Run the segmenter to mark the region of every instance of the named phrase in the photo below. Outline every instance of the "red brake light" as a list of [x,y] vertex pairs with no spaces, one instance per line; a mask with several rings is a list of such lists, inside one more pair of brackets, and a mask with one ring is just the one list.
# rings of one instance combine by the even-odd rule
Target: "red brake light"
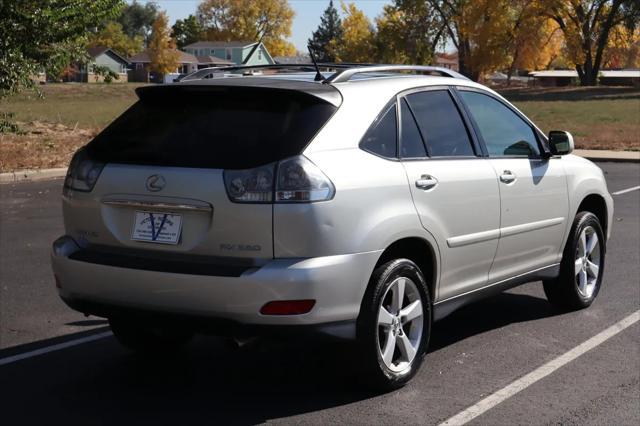
[[305,314],[311,311],[311,310],[315,304],[315,300],[290,300],[286,301],[272,301],[267,303],[261,308],[260,313],[264,315],[298,315]]

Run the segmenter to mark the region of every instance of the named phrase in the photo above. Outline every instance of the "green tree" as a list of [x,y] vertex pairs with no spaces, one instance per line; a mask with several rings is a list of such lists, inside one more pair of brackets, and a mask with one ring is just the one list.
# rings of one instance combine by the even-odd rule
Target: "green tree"
[[150,37],[148,49],[149,55],[151,61],[150,66],[151,71],[162,74],[174,73],[178,66],[179,55],[176,49],[175,41],[171,38],[170,31],[168,24],[168,18],[165,12],[160,12],[157,17],[152,27],[152,32]]
[[93,34],[89,39],[88,46],[102,46],[110,48],[123,55],[130,57],[142,51],[144,44],[143,36],[137,35],[132,38],[125,34],[121,24],[117,22],[109,22],[97,33]]
[[433,9],[429,3],[422,0],[395,0],[394,4],[385,6],[382,15],[376,19],[377,32],[376,37],[376,46],[378,54],[378,61],[388,63],[425,64],[431,63],[437,46],[443,43],[445,36],[445,26],[440,17]]
[[172,36],[176,41],[178,48],[182,49],[185,46],[200,40],[204,37],[204,30],[194,15],[190,15],[183,20],[179,18],[172,27]]
[[131,4],[126,5],[123,9],[117,20],[122,26],[123,30],[130,38],[134,38],[137,36],[142,36],[146,44],[149,40],[153,25],[160,11],[159,6],[153,2],[148,2],[143,5],[134,0]]
[[226,41],[239,40],[262,41],[272,56],[285,56],[296,55],[295,47],[285,39],[291,36],[291,28],[295,13],[286,0],[203,0],[197,9],[197,19],[206,31],[206,39],[214,41]]
[[31,76],[47,67],[51,59],[59,55],[68,45],[82,38],[89,29],[97,27],[103,22],[117,17],[124,2],[120,0],[0,0],[0,72],[0,98],[28,87],[35,87]]
[[332,0],[330,0],[329,4],[321,17],[321,22],[317,29],[313,32],[311,37],[308,42],[309,48],[319,62],[336,62],[336,53],[332,46],[341,44],[343,34],[342,27],[342,23],[337,10],[334,5]]

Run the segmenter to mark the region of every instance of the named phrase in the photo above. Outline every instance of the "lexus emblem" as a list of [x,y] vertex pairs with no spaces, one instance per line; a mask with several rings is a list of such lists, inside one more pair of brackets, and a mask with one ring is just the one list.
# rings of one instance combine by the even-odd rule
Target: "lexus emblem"
[[146,187],[148,191],[152,192],[156,192],[160,191],[164,188],[166,184],[166,180],[163,176],[158,174],[155,174],[148,177],[146,181]]

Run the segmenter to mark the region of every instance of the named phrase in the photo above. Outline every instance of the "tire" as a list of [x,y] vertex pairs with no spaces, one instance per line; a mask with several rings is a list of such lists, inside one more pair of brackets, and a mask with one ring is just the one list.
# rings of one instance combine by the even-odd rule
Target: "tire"
[[[396,259],[377,267],[373,273],[363,300],[357,326],[357,334],[359,354],[364,379],[378,390],[387,391],[402,387],[413,378],[420,368],[426,353],[431,332],[432,314],[432,306],[425,279],[417,265],[408,259]],[[402,315],[403,312],[409,315],[421,314],[410,319]],[[398,315],[398,307],[403,308]],[[402,293],[402,298],[397,297]]]
[[160,356],[177,351],[189,342],[194,334],[188,331],[167,326],[154,326],[150,324],[142,323],[136,321],[132,319],[122,318],[109,318],[109,324],[114,335],[120,344],[133,351]]
[[543,281],[544,291],[548,300],[555,308],[564,311],[583,309],[591,305],[597,296],[601,287],[605,264],[606,242],[602,228],[598,218],[592,212],[580,212],[575,216],[570,235],[564,250],[560,268],[560,275],[556,279]]

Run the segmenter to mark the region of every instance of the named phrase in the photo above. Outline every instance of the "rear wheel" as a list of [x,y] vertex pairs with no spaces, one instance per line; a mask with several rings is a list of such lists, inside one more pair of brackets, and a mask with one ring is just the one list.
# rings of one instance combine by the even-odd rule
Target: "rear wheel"
[[418,371],[427,349],[431,327],[431,303],[425,280],[418,266],[408,259],[397,259],[379,266],[374,272],[365,295],[358,323],[358,342],[363,363],[365,379],[378,388],[384,390],[396,389],[406,384]]
[[194,334],[188,331],[167,326],[159,326],[138,322],[134,320],[125,318],[110,318],[109,323],[112,331],[117,340],[124,346],[134,351],[160,355],[176,351],[190,341]]
[[605,262],[606,243],[599,219],[593,214],[589,212],[580,212],[575,218],[569,238],[563,254],[560,276],[553,280],[544,281],[544,291],[550,303],[556,307],[565,310],[573,310],[580,309],[590,306],[595,299],[601,286]]

